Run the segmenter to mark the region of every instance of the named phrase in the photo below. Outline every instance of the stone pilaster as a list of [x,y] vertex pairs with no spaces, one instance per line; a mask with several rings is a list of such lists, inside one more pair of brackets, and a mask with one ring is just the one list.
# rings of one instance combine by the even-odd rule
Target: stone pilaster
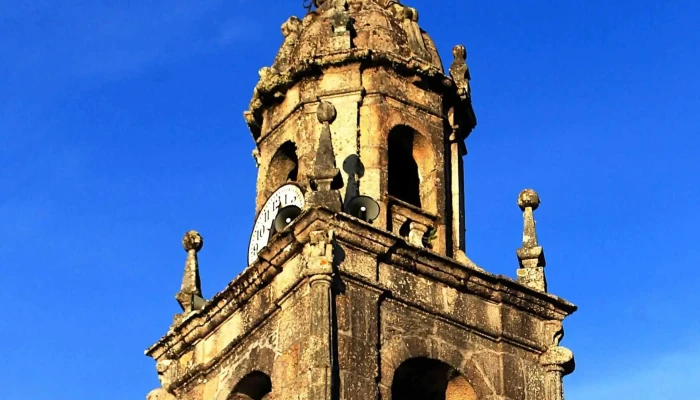
[[309,361],[309,377],[308,400],[326,400],[331,398],[334,376],[333,344],[332,285],[333,263],[333,232],[318,231],[312,233],[310,242],[305,250],[307,262],[305,275],[309,276],[310,292],[310,334],[308,351]]

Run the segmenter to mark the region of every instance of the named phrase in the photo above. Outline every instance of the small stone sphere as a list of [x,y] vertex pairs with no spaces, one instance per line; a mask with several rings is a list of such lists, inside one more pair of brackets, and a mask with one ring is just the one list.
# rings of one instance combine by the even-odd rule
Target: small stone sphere
[[530,207],[534,210],[536,210],[540,203],[540,199],[538,195],[534,190],[530,189],[525,189],[519,194],[518,199],[518,204],[522,211],[523,210],[528,207]]
[[319,122],[323,123],[327,122],[332,123],[336,117],[336,110],[332,103],[324,101],[318,106],[317,111],[317,117]]
[[187,251],[194,250],[197,252],[200,251],[203,245],[203,239],[200,234],[196,231],[193,230],[186,233],[183,238],[182,241],[183,248]]

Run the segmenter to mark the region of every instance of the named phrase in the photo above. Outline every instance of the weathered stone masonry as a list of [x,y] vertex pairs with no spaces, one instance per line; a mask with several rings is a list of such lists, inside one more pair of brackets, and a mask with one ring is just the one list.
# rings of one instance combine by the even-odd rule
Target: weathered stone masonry
[[[306,191],[307,206],[290,226],[274,235],[251,264],[223,290],[207,301],[201,298],[197,256],[204,243],[197,232],[188,232],[182,242],[188,253],[182,287],[176,297],[182,308],[166,335],[145,352],[155,359],[161,387],[148,394],[149,400],[314,399],[562,400],[562,377],[574,370],[573,353],[559,345],[563,335],[562,320],[577,309],[574,305],[547,292],[543,251],[537,240],[533,215],[540,202],[534,190],[524,190],[517,199],[524,216],[523,246],[518,251],[518,280],[492,275],[473,263],[465,254],[463,159],[466,152],[465,140],[476,125],[464,46],[455,46],[449,76],[445,74],[434,43],[417,25],[418,11],[389,0],[315,0],[315,9],[302,19],[291,17],[282,27],[284,42],[271,68],[262,69],[246,119],[257,145],[253,154],[258,165],[256,209],[283,183],[294,182]],[[381,215],[370,224],[343,211],[349,200],[358,195],[370,196],[380,204]]]

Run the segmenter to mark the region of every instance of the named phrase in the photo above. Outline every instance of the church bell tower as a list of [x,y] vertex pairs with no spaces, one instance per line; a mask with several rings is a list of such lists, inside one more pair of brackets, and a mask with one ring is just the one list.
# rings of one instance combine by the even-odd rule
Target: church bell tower
[[155,362],[161,386],[148,394],[148,400],[230,400],[235,399],[354,400],[381,399],[404,400],[563,400],[562,377],[574,370],[573,353],[559,344],[563,336],[562,320],[576,310],[576,306],[547,292],[544,252],[537,239],[533,214],[541,202],[536,192],[526,188],[517,199],[524,219],[523,246],[517,250],[517,280],[493,275],[473,263],[465,253],[464,183],[462,158],[466,155],[465,141],[476,126],[465,46],[454,46],[450,67],[445,71],[433,41],[418,25],[418,11],[393,0],[315,0],[304,18],[291,17],[282,25],[283,43],[271,67],[263,68],[245,117],[255,143],[253,155],[258,166],[255,224],[245,270],[211,300],[202,298],[197,257],[204,241],[196,231],[188,232],[182,242],[187,254],[182,286],[175,297],[182,308],[165,336],[145,351]]

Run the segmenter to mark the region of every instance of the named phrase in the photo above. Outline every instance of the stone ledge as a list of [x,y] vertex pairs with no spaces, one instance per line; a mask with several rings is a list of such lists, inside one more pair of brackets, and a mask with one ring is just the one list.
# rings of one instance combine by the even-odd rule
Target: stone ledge
[[[244,306],[253,295],[266,286],[281,272],[282,266],[289,259],[300,252],[304,244],[308,242],[310,233],[319,230],[334,230],[337,239],[376,255],[378,259],[456,288],[473,293],[491,301],[509,305],[545,319],[561,319],[577,310],[576,306],[554,295],[530,289],[507,277],[494,275],[474,268],[476,265],[469,261],[470,267],[422,248],[411,245],[399,237],[346,214],[335,214],[323,208],[306,209],[298,218],[297,222],[275,236],[261,252],[258,260],[247,268],[222,291],[216,294],[204,308],[194,313],[180,325],[175,327],[144,353],[158,360],[162,355],[177,355],[214,330],[237,310]],[[364,230],[367,235],[357,235]]]
[[320,54],[306,60],[304,64],[297,65],[284,72],[280,72],[267,68],[256,86],[249,110],[245,112],[247,122],[256,142],[261,134],[260,129],[262,122],[261,110],[271,103],[279,101],[291,87],[304,77],[320,74],[323,68],[339,66],[355,62],[361,62],[364,69],[368,66],[388,66],[400,73],[417,75],[429,81],[436,82],[435,89],[442,87],[446,90],[452,89],[456,97],[456,91],[452,79],[447,76],[439,69],[425,61],[414,57],[406,58],[392,53],[365,49],[350,49],[329,54]]

